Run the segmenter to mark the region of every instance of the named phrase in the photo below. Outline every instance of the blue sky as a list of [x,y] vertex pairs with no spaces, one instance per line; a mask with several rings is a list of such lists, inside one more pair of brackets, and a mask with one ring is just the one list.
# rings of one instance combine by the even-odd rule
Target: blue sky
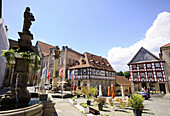
[[[52,45],[57,45],[61,46],[66,45],[81,53],[88,52],[101,56],[107,57],[113,66],[115,66],[114,61],[114,56],[109,58],[109,51],[115,47],[128,48],[138,42],[144,39],[148,30],[151,28],[158,15],[163,12],[170,12],[170,1],[166,0],[162,1],[163,0],[3,0],[3,16],[5,24],[9,27],[8,37],[12,39],[17,40],[19,37],[17,33],[18,31],[22,31],[23,19],[23,14],[26,7],[29,6],[36,20],[33,24],[31,28],[31,32],[34,36],[33,44],[35,44],[37,40],[45,42]],[[127,66],[124,68],[119,67],[115,67],[116,71],[123,70],[127,70]],[[166,39],[165,43],[170,42]],[[157,50],[152,52],[158,52]],[[122,62],[120,61],[115,63]]]

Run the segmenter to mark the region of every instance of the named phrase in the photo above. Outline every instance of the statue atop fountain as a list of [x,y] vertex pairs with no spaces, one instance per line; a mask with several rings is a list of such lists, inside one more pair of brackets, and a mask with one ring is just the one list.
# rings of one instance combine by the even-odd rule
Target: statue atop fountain
[[32,25],[32,22],[30,21],[35,21],[35,19],[32,13],[30,13],[30,8],[28,7],[26,7],[24,14],[24,18],[23,31],[25,33],[31,34],[29,30],[31,25]]
[[[31,96],[28,90],[27,89],[27,84],[29,72],[29,62],[33,59],[27,59],[23,56],[20,55],[18,58],[15,52],[14,57],[15,55],[14,59],[15,63],[13,76],[11,79],[11,85],[10,83],[11,89],[11,95],[9,99],[7,100],[5,96],[4,101],[2,98],[1,100],[1,104],[11,104],[7,102],[11,102],[14,107],[15,104],[15,108],[28,106],[29,101],[30,103]],[[26,7],[24,14],[24,21],[23,28],[22,32],[18,32],[18,33],[20,37],[18,40],[18,44],[19,48],[18,54],[21,53],[33,53],[32,44],[31,40],[33,40],[33,36],[30,32],[29,29],[32,23],[31,22],[31,21],[35,21],[35,19],[32,13],[30,13],[30,8],[28,7]]]

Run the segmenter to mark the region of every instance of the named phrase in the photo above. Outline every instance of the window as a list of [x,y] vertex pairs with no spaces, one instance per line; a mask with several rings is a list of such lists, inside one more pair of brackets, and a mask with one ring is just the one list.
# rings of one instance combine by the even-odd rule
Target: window
[[147,68],[151,68],[151,64],[147,64]]
[[148,75],[149,78],[152,78],[153,76],[152,72],[149,72]]
[[139,68],[141,69],[145,69],[144,68],[143,64],[139,64]]
[[83,69],[83,75],[87,75],[87,69]]
[[91,74],[94,75],[95,75],[95,70],[93,69],[91,69]]
[[162,73],[161,72],[157,72],[157,77],[161,78],[162,77]]
[[137,66],[136,65],[132,65],[132,69],[137,69]]
[[59,57],[58,64],[59,66],[60,64],[60,59]]
[[105,76],[108,76],[108,71],[106,71],[105,74]]
[[69,58],[69,64],[71,64],[71,58]]
[[141,78],[144,78],[145,76],[145,74],[144,73],[140,73]]
[[82,64],[86,64],[86,61],[84,60],[82,60]]
[[96,70],[96,75],[100,75],[100,70]]
[[87,86],[87,81],[83,81],[83,86],[87,87],[85,86]]
[[134,78],[137,78],[137,73],[135,73],[133,74]]
[[155,63],[155,67],[158,68],[160,68],[160,63]]
[[62,58],[61,66],[62,65],[64,64],[64,58]]
[[76,65],[79,65],[79,62],[77,60]]
[[81,75],[81,69],[78,69],[78,75]]

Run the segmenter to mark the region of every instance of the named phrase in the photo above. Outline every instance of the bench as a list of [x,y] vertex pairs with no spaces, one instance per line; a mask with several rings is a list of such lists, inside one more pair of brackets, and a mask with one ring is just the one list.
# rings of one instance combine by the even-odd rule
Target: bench
[[93,114],[94,115],[100,115],[100,112],[97,110],[91,107],[89,107],[89,112]]

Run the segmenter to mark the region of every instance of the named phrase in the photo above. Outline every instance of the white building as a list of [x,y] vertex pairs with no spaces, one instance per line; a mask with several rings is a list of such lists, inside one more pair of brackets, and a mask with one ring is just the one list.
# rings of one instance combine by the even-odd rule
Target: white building
[[[0,54],[2,54],[1,50],[5,50],[9,49],[9,44],[8,40],[7,33],[3,20],[3,19],[0,18]],[[1,56],[0,56],[0,89],[3,85],[3,82],[5,73],[6,63],[6,58]]]

